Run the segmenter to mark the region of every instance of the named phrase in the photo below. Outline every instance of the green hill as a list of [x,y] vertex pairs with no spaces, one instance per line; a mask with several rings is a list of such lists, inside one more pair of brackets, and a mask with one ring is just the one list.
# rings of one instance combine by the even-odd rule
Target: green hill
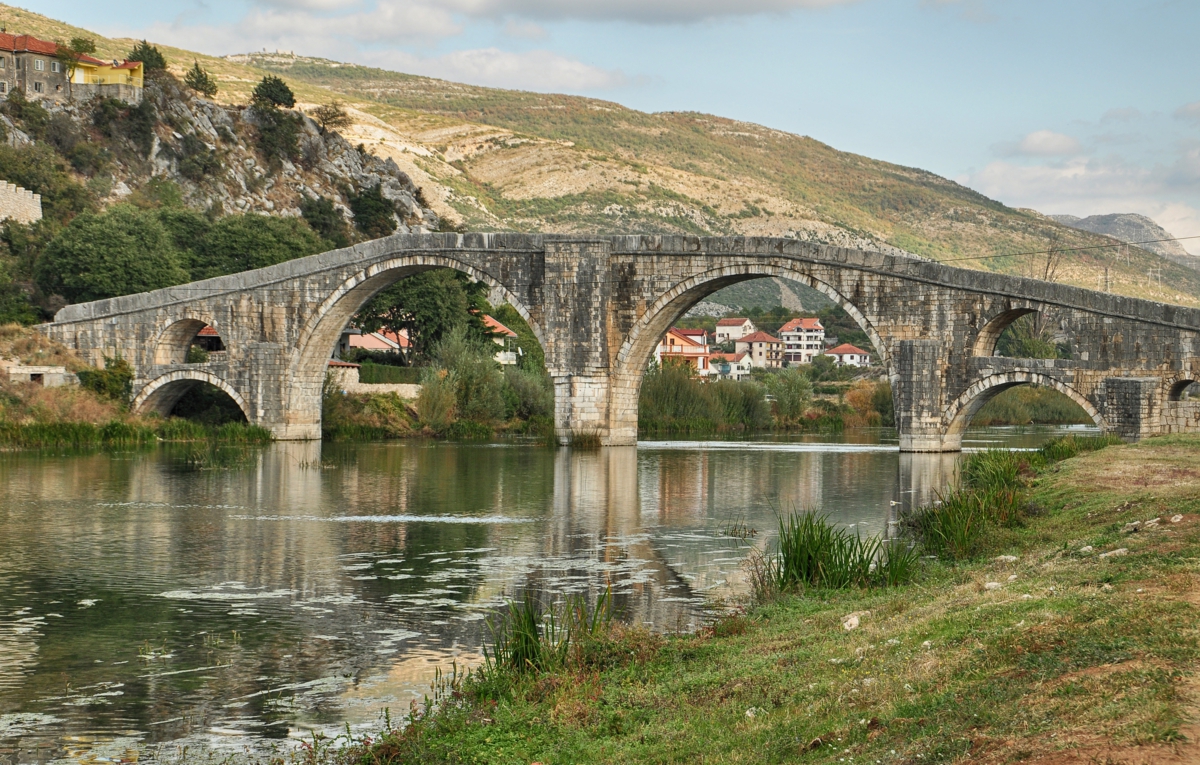
[[[1113,292],[1188,305],[1200,305],[1200,272],[1139,249],[1076,249],[1114,242],[1107,237],[1070,228],[1034,211],[1014,209],[932,173],[840,151],[813,139],[718,116],[682,112],[646,113],[597,99],[486,88],[309,57],[260,53],[218,58],[163,46],[174,71],[181,73],[197,59],[220,79],[220,100],[241,101],[264,72],[276,73],[290,83],[304,109],[336,99],[347,101],[356,122],[342,134],[381,157],[391,158],[421,186],[432,207],[451,224],[470,229],[563,232],[664,232],[792,236],[821,242],[904,251],[973,268],[1030,276],[1044,274],[1045,256],[1018,254],[1064,248],[1055,279],[1095,290],[1107,279]],[[12,31],[62,39],[83,31],[27,11],[0,5],[0,20]],[[119,55],[134,41],[98,39],[102,55]]]

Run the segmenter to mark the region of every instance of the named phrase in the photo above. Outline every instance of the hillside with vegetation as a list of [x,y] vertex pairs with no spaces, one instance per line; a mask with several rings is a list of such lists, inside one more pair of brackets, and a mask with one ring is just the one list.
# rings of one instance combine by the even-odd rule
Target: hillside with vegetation
[[[1107,283],[1113,292],[1186,305],[1200,305],[1200,273],[1136,247],[1116,250],[1110,237],[1068,227],[1034,211],[1010,208],[935,174],[840,151],[814,139],[722,117],[687,112],[645,113],[597,99],[486,88],[291,54],[257,53],[220,58],[160,45],[170,73],[181,80],[194,62],[207,70],[219,88],[214,102],[245,107],[256,84],[267,74],[279,75],[295,93],[296,110],[309,114],[334,102],[344,103],[350,122],[337,129],[350,145],[394,164],[422,190],[424,200],[448,225],[468,229],[562,232],[662,232],[792,236],[808,240],[907,252],[967,267],[1028,276],[1043,275],[1042,257],[1025,252],[1061,251],[1056,280],[1094,289]],[[9,29],[60,41],[83,35],[95,39],[99,57],[123,57],[138,41],[106,38],[29,11],[0,5],[0,21]]]

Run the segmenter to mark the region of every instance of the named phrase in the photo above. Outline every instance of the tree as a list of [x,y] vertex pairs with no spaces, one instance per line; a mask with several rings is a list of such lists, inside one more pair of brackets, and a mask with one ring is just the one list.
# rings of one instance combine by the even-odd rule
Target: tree
[[156,47],[149,44],[145,39],[136,44],[132,51],[127,56],[127,61],[136,61],[141,62],[146,73],[158,70],[165,70],[167,66],[167,61],[160,51]]
[[323,251],[326,244],[302,221],[295,218],[286,218],[255,214],[228,216],[215,221],[202,240],[195,244],[185,255],[193,279],[201,279],[265,267]]
[[96,48],[94,41],[88,38],[76,37],[71,39],[70,43],[62,43],[56,42],[56,49],[55,56],[62,66],[64,74],[67,79],[69,99],[73,101],[73,90],[72,83],[79,64],[84,56],[95,52]]
[[381,185],[377,182],[375,185],[349,196],[349,205],[354,217],[355,226],[365,235],[371,238],[379,238],[390,235],[397,227],[394,205],[382,195]]
[[180,256],[166,230],[153,212],[141,210],[130,205],[118,205],[101,214],[85,213],[77,217],[51,241],[35,265],[35,280],[46,294],[58,294],[73,302],[82,302],[153,290],[189,281],[180,263]]
[[364,305],[354,319],[354,323],[366,333],[383,329],[398,333],[405,330],[411,346],[406,359],[410,364],[427,359],[439,342],[455,327],[466,324],[467,334],[476,340],[488,339],[490,334],[482,320],[482,314],[488,307],[485,298],[486,284],[471,281],[465,274],[448,269],[434,269],[406,278],[383,290]]
[[812,384],[804,374],[795,369],[786,369],[764,377],[763,381],[768,392],[773,398],[773,407],[777,423],[784,427],[793,427],[799,425],[807,410],[813,394]]
[[271,75],[267,75],[256,85],[251,98],[252,104],[256,107],[281,107],[292,108],[296,104],[293,92],[281,78]]
[[197,61],[194,61],[194,66],[185,74],[184,83],[197,92],[209,98],[211,98],[217,94],[218,90],[216,79],[211,76],[205,69],[201,68]]
[[340,211],[335,208],[331,200],[322,196],[314,197],[304,196],[300,203],[301,214],[304,219],[317,234],[336,248],[347,247],[351,241],[349,228],[345,219]]
[[319,124],[323,132],[345,128],[352,124],[352,120],[341,102],[336,100],[328,104],[323,104],[314,110],[312,116]]

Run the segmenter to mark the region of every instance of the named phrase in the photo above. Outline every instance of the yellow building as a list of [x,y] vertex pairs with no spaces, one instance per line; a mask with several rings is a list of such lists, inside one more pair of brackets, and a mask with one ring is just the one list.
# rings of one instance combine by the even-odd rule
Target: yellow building
[[142,88],[144,83],[142,62],[136,61],[103,61],[84,54],[80,60],[71,80],[72,84],[103,85],[125,85]]

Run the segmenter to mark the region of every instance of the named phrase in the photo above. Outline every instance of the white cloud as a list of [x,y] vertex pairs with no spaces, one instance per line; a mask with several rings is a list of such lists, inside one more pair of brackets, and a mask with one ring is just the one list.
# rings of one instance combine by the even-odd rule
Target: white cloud
[[1070,136],[1048,130],[1039,130],[1028,134],[1019,141],[1000,144],[994,147],[997,153],[1002,156],[1055,157],[1075,156],[1081,153],[1082,149],[1078,140]]
[[822,8],[853,3],[859,0],[442,0],[441,4],[452,7],[458,12],[475,17],[503,18],[512,16],[543,20],[562,20],[566,19],[624,21],[648,23],[684,23],[731,16],[747,16],[768,13],[784,13],[796,10]]
[[1174,113],[1175,117],[1198,124],[1200,124],[1200,101],[1196,101],[1180,107]]
[[[1152,217],[1174,235],[1179,237],[1200,235],[1200,149],[1193,151],[1182,150],[1173,165],[1148,168],[1130,164],[1117,157],[1101,159],[1075,158],[1047,164],[1026,165],[1008,161],[995,161],[979,171],[960,178],[960,182],[1012,206],[1033,208],[1048,214],[1071,214],[1081,216],[1096,214],[1135,212]],[[1200,239],[1180,243],[1191,252],[1200,255]]]
[[545,39],[548,35],[547,31],[541,26],[535,23],[518,21],[514,19],[509,19],[503,26],[502,31],[505,36],[518,39],[539,40]]
[[455,51],[441,56],[425,58],[397,52],[382,53],[371,57],[377,65],[402,68],[409,72],[479,85],[540,91],[590,91],[607,89],[626,84],[629,80],[622,71],[602,69],[546,50],[539,50],[517,53],[492,48]]

